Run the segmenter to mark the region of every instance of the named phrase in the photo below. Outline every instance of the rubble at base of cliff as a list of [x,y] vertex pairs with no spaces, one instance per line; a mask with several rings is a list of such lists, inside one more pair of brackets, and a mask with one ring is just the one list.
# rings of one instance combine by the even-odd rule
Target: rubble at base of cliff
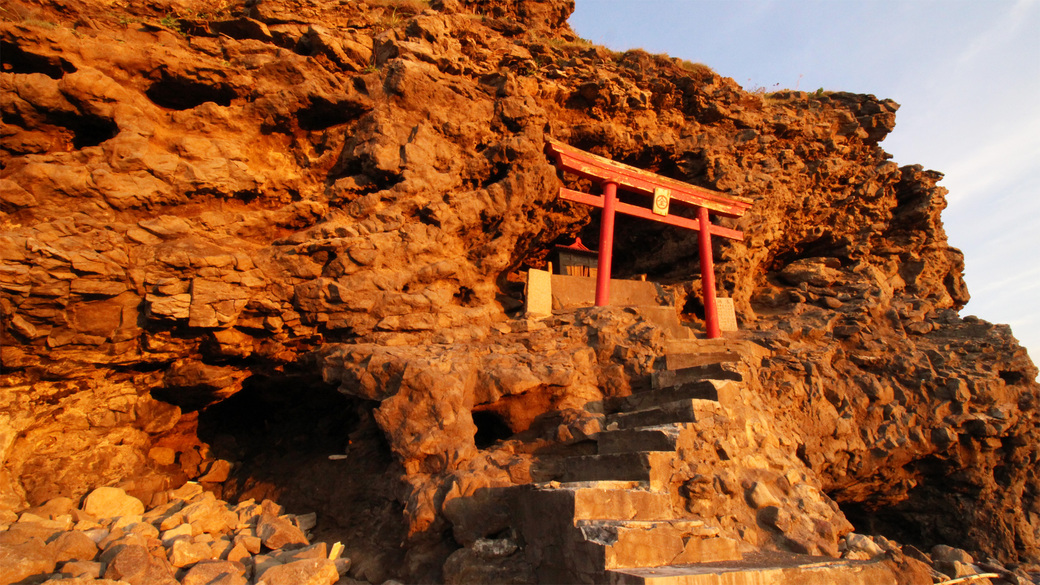
[[[154,501],[167,501],[147,509],[140,501],[119,488],[101,487],[88,494],[80,504],[62,496],[15,514],[6,510],[0,518],[0,585],[51,583],[70,585],[284,585],[371,585],[350,574],[351,559],[341,557],[342,545],[311,540],[310,532],[317,520],[315,513],[296,515],[287,513],[277,504],[267,499],[259,503],[249,500],[233,504],[218,499],[192,481],[176,489],[158,494]],[[850,533],[840,542],[841,558],[859,560],[906,557],[929,564],[934,583],[975,576],[971,583],[999,585],[1027,585],[1040,582],[1040,571],[1031,575],[1023,568],[1009,569],[994,559],[977,561],[964,550],[937,544],[927,554],[910,545],[901,545],[884,537]],[[381,585],[401,585],[391,578]]]
[[343,546],[310,541],[308,535],[315,522],[315,514],[295,515],[285,513],[278,504],[268,500],[258,503],[248,500],[233,505],[218,499],[192,482],[158,495],[167,502],[146,510],[142,502],[118,488],[99,487],[86,496],[81,505],[61,496],[0,521],[0,564],[3,568],[0,584],[50,582],[76,584],[93,582],[138,585],[217,585],[276,584],[341,585],[360,583],[346,576],[351,561],[338,555]]

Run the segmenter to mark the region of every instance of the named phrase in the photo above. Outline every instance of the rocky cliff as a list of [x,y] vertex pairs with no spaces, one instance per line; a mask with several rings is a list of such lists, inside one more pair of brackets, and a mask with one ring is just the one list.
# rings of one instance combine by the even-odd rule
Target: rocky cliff
[[[3,175],[0,180],[2,352],[0,508],[6,515],[60,496],[78,499],[97,486],[119,486],[145,502],[191,478],[227,499],[260,495],[320,516],[318,530],[347,543],[355,578],[439,580],[463,573],[460,548],[500,533],[509,522],[476,522],[503,513],[483,489],[538,482],[540,457],[580,449],[603,421],[589,405],[626,396],[643,387],[666,343],[663,331],[634,311],[584,310],[538,322],[522,318],[523,271],[543,265],[553,244],[596,240],[596,212],[558,200],[559,186],[595,190],[587,181],[558,173],[543,151],[550,138],[657,173],[754,200],[748,215],[725,224],[745,231],[744,241],[715,243],[720,295],[733,297],[742,331],[733,335],[765,349],[748,363],[740,426],[690,445],[671,479],[683,503],[747,546],[832,554],[852,528],[922,547],[945,542],[1009,564],[1040,563],[1040,393],[1036,368],[1007,328],[957,314],[968,299],[961,253],[947,243],[940,216],[945,204],[940,173],[894,163],[878,144],[895,127],[895,102],[848,93],[750,93],[701,65],[635,50],[618,54],[578,39],[565,24],[573,5],[566,0],[477,2],[468,0],[338,2],[251,0],[214,5],[186,0],[154,0],[144,3],[10,0],[0,11]],[[619,218],[614,277],[644,274],[673,293],[676,313],[695,329],[702,319],[696,235]],[[761,521],[753,493],[758,484],[782,496],[784,521]]]

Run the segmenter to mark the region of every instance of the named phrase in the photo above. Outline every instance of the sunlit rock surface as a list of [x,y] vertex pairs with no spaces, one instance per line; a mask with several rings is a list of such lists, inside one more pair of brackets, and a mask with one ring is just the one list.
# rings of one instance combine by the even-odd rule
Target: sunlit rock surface
[[[523,271],[543,267],[553,244],[597,240],[597,213],[556,199],[560,185],[593,192],[595,185],[557,172],[543,151],[550,138],[673,178],[755,200],[745,218],[725,224],[745,231],[745,240],[714,243],[719,292],[733,298],[742,331],[730,336],[761,349],[744,353],[741,387],[713,429],[686,430],[669,463],[670,506],[709,522],[737,547],[847,555],[850,530],[925,549],[945,543],[1010,566],[1040,562],[1040,423],[1037,369],[1006,327],[957,314],[968,299],[961,253],[947,242],[940,217],[946,201],[940,173],[893,162],[878,144],[895,126],[897,103],[864,94],[749,93],[704,66],[636,50],[617,54],[578,39],[565,24],[571,2],[390,1],[105,4],[76,1],[33,4],[11,0],[1,15],[0,309],[3,315],[0,408],[0,504],[6,523],[24,509],[61,497],[79,500],[99,486],[119,487],[149,506],[191,478],[225,499],[270,498],[296,511],[318,511],[317,535],[344,542],[356,579],[539,578],[519,547],[481,544],[515,523],[500,489],[540,481],[550,458],[583,453],[605,429],[600,404],[646,390],[669,350],[666,331],[635,309],[578,310],[535,322],[522,319]],[[702,316],[696,234],[619,217],[614,277],[646,275],[672,292],[677,316],[698,332]]]

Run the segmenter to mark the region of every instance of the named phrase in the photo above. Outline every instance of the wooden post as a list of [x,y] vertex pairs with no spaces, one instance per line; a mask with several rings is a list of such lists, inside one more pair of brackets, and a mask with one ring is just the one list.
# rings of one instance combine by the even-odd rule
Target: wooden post
[[612,182],[605,182],[603,186],[603,206],[602,211],[599,243],[596,294],[595,301],[596,306],[608,306],[611,272],[613,238],[616,194],[617,185]]
[[698,234],[698,241],[700,257],[703,295],[707,336],[710,339],[720,338],[721,334],[718,317],[716,298],[714,271],[712,254],[710,221],[707,207],[698,207],[698,216],[700,227]]

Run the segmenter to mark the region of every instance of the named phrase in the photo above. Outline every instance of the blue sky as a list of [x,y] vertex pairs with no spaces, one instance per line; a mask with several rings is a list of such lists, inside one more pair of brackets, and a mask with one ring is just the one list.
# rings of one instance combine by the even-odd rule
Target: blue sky
[[747,88],[852,91],[893,99],[901,104],[894,132],[881,144],[899,165],[920,164],[946,174],[940,184],[948,189],[949,208],[942,215],[950,244],[966,253],[966,280],[973,299],[960,314],[972,314],[994,323],[1007,323],[1035,361],[1040,362],[1040,0],[578,0],[569,24],[582,37],[615,50],[639,48],[705,64]]

